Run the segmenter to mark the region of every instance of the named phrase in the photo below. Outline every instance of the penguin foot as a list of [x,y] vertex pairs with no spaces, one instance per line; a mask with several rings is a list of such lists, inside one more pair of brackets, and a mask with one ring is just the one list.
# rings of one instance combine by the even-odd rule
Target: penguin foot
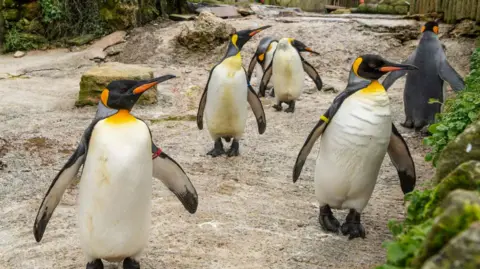
[[349,235],[349,240],[360,237],[365,239],[365,230],[363,226],[360,222],[360,213],[359,213],[354,209],[350,209],[350,211],[346,218],[346,222],[342,224],[341,229],[343,235]]
[[125,258],[123,262],[123,268],[126,269],[140,269],[140,264],[138,262],[131,258]]
[[92,261],[88,263],[87,262],[86,269],[103,269],[104,267],[102,262],[101,259],[97,259],[93,261]]
[[283,110],[282,106],[282,102],[279,102],[279,103],[272,106],[276,111],[282,111]]
[[226,153],[223,147],[223,142],[222,144],[221,138],[219,138],[215,140],[214,148],[206,154],[214,157],[216,157]]
[[404,121],[406,122],[399,124],[402,126],[406,128],[411,129],[414,127],[413,121],[408,119],[406,120]]
[[270,95],[271,97],[275,97],[275,94],[273,86],[270,91]]
[[425,126],[421,128],[416,128],[415,131],[419,133],[422,137],[426,137],[432,135],[429,131],[428,128],[428,126]]
[[330,207],[329,205],[325,205],[325,206],[320,207],[319,222],[323,229],[330,232],[338,233],[340,226],[340,224],[338,220],[334,217]]
[[295,101],[291,101],[289,103],[289,107],[284,111],[287,113],[293,113],[295,109]]
[[239,142],[235,139],[234,139],[230,148],[227,153],[227,155],[228,157],[237,156],[239,155]]

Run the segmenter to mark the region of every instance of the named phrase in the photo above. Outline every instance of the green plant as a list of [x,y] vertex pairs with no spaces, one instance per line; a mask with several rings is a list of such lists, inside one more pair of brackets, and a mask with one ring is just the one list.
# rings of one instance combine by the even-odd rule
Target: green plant
[[[473,53],[471,60],[471,72],[466,79],[466,88],[454,97],[446,100],[445,105],[444,112],[440,113],[436,115],[436,123],[429,126],[429,131],[432,135],[424,139],[424,144],[430,147],[431,151],[425,156],[425,161],[432,161],[435,166],[440,153],[447,144],[455,138],[458,134],[462,133],[467,126],[478,118],[480,110],[480,48]],[[435,100],[431,100],[431,102],[435,102]]]
[[4,49],[6,52],[10,52],[18,50],[27,50],[36,49],[40,47],[46,43],[46,39],[41,36],[24,33],[20,32],[16,27],[12,27],[6,32],[5,39],[5,45]]

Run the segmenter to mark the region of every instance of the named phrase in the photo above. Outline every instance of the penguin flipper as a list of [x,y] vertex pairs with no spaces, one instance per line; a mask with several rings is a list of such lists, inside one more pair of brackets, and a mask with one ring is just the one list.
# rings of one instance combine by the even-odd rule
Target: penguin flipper
[[304,70],[308,75],[314,82],[316,86],[318,91],[321,91],[323,84],[322,80],[315,68],[302,57],[301,58]]
[[251,85],[247,85],[249,89],[247,98],[248,102],[249,103],[256,118],[258,127],[259,134],[263,134],[265,132],[266,128],[266,118],[262,103],[257,95]]
[[[396,80],[402,77],[407,74],[408,71],[406,70],[397,70],[399,71],[394,71],[389,73],[383,81],[382,84],[385,89],[386,90],[387,90],[394,84]],[[413,64],[416,54],[416,50],[402,63],[403,64]]]
[[463,79],[448,62],[445,58],[440,64],[439,72],[439,76],[445,81],[448,82],[454,91],[459,91],[464,89],[465,88],[465,84]]
[[247,81],[249,82],[251,81],[251,77],[255,68],[257,62],[257,58],[256,60],[257,55],[255,53],[251,60],[249,66],[247,74]]
[[206,103],[208,87],[213,71],[217,65],[215,65],[211,70],[209,74],[209,77],[205,87],[204,91],[200,100],[197,115],[197,126],[201,131],[203,128],[203,119],[204,111]]
[[260,84],[259,91],[259,95],[265,97],[265,94],[266,88],[269,82],[273,72],[273,67],[272,69],[274,59],[273,58],[271,62],[269,65],[265,70]]
[[153,160],[153,177],[154,177],[162,181],[165,186],[176,195],[187,211],[192,214],[196,212],[198,204],[198,196],[195,188],[181,166],[173,159],[163,152],[152,143],[152,151],[155,152]]
[[405,141],[401,135],[398,131],[392,122],[392,133],[390,138],[390,142],[388,148],[388,153],[393,164],[397,170],[398,175],[400,180],[401,187],[404,194],[411,192],[415,187],[416,181],[416,177],[415,166],[411,155],[407,145]]
[[55,209],[59,203],[66,189],[73,181],[79,169],[85,160],[86,154],[86,144],[82,138],[82,141],[76,150],[53,180],[46,194],[43,199],[35,220],[33,230],[34,236],[37,242],[41,241],[47,225]]

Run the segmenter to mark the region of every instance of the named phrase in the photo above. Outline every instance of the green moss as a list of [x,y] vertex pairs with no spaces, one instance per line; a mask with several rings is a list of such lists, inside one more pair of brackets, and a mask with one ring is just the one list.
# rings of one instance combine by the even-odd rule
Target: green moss
[[3,0],[5,1],[3,3],[4,7],[11,8],[16,6],[16,4],[14,0]]
[[384,14],[395,14],[395,8],[393,6],[384,4],[379,4],[377,8],[377,13]]
[[394,9],[396,14],[407,14],[409,10],[408,6],[395,6]]
[[22,17],[32,20],[41,16],[41,8],[39,2],[33,2],[29,3],[22,5]]
[[95,39],[95,35],[91,34],[86,34],[88,35],[84,35],[80,36],[67,40],[67,43],[71,45],[80,46],[86,44],[94,39]]
[[5,38],[5,51],[10,52],[18,50],[27,50],[36,49],[41,47],[47,43],[47,41],[44,36],[33,34],[19,32],[16,27],[7,31]]
[[3,12],[3,16],[6,21],[16,21],[18,20],[20,16],[20,12],[16,9],[6,9],[1,12]]

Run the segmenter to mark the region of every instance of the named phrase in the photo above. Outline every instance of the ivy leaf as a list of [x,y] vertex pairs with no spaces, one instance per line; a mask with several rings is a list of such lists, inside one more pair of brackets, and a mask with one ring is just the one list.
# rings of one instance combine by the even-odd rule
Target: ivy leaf
[[429,98],[428,103],[429,104],[433,104],[437,103],[440,104],[444,104],[437,99],[435,98]]
[[407,254],[402,248],[399,243],[393,242],[387,245],[387,260],[393,264],[398,264],[408,256],[408,252]]
[[[471,121],[475,121],[477,117],[477,113],[473,111],[471,111],[468,113],[468,117],[469,117]],[[480,101],[480,98],[479,99]]]

